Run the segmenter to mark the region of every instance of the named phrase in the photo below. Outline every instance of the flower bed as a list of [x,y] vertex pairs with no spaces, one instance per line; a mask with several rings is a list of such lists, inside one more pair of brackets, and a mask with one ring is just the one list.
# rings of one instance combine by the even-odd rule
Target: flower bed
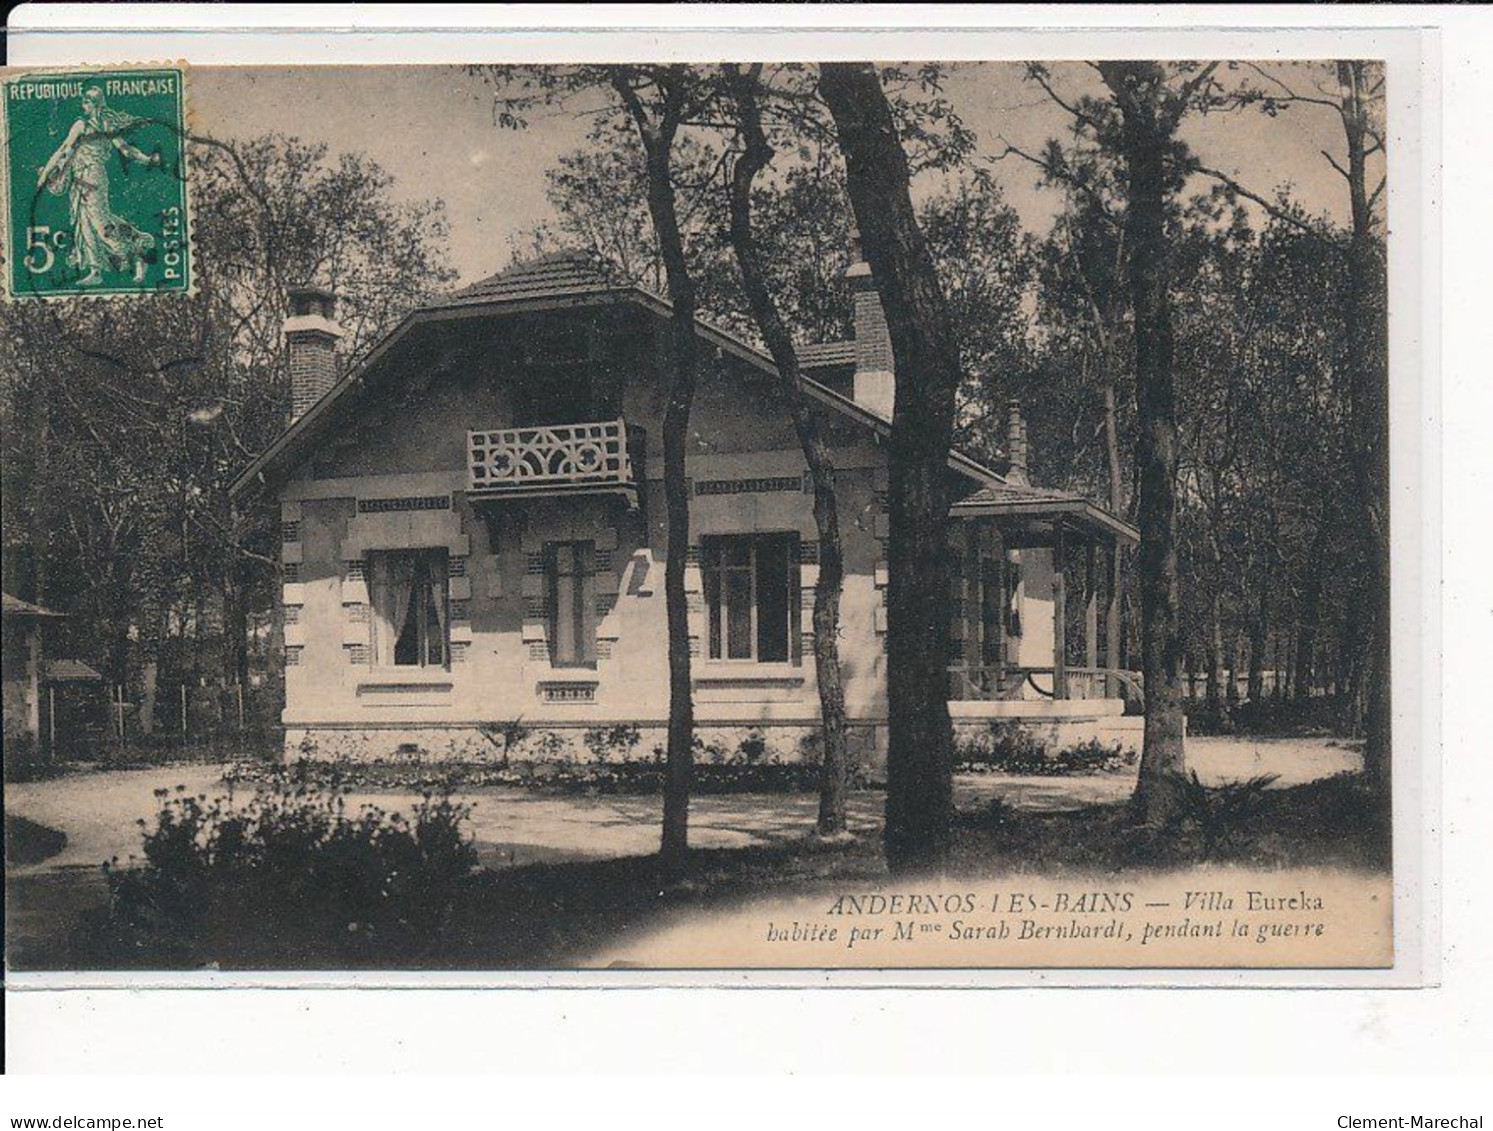
[[[330,788],[383,792],[514,787],[562,795],[624,794],[655,795],[663,792],[665,760],[661,745],[641,756],[638,728],[626,726],[599,728],[573,736],[553,731],[534,733],[512,724],[492,727],[493,756],[485,759],[426,757],[320,759],[311,752],[290,764],[238,763],[224,777],[231,786],[258,785],[288,773],[297,780]],[[813,792],[819,788],[821,750],[817,733],[805,737],[790,754],[775,748],[761,729],[748,728],[738,734],[713,733],[695,739],[692,793],[703,795],[740,793]],[[864,771],[852,768],[851,786],[865,785]]]

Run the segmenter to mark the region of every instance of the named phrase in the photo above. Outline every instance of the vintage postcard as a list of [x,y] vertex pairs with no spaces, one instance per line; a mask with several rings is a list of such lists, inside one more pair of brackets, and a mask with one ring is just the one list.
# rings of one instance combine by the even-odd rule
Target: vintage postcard
[[126,66],[5,71],[4,542],[6,961],[14,977],[112,972],[137,983],[172,972],[450,974],[581,972],[646,982],[680,971],[937,971],[966,979],[1032,970],[1273,972],[1329,983],[1404,963],[1395,940],[1420,935],[1402,884],[1417,873],[1422,746],[1391,687],[1417,621],[1389,599],[1409,547],[1391,538],[1390,353],[1394,252],[1418,199],[1396,176],[1388,107],[1407,74],[1373,55],[1062,61],[488,63],[434,66]]

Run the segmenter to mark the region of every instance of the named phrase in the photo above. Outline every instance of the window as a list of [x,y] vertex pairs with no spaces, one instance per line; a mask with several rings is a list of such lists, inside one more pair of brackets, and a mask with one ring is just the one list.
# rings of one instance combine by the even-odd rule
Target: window
[[708,615],[709,659],[784,663],[797,660],[794,652],[799,636],[799,573],[796,535],[775,534],[707,537],[702,539],[701,559]]
[[548,604],[550,616],[549,648],[551,664],[556,667],[594,667],[596,662],[595,622],[593,613],[595,560],[594,542],[576,542],[552,543],[546,549],[546,562],[549,585]]
[[447,551],[429,550],[375,552],[368,555],[373,612],[372,623],[372,654],[375,665],[411,667],[445,667],[448,662],[447,624],[448,620]]

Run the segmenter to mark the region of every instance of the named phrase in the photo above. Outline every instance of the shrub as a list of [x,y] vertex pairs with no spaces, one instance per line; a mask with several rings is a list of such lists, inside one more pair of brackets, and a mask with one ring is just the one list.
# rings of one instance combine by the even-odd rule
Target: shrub
[[1094,738],[1062,748],[1053,757],[1051,763],[1054,768],[1050,772],[1068,774],[1086,774],[1118,771],[1132,766],[1138,761],[1135,751],[1126,749],[1118,741],[1108,744]]
[[1136,760],[1134,752],[1125,750],[1119,742],[1106,744],[1095,738],[1054,750],[1049,743],[1022,724],[1005,720],[997,720],[990,723],[985,732],[955,743],[956,767],[965,772],[1000,772],[1023,775],[1056,776],[1078,775],[1118,771],[1134,764]]
[[971,767],[997,768],[1014,772],[1023,772],[1026,767],[1046,765],[1049,745],[1022,724],[1004,720],[991,721],[984,732],[955,743],[955,761]]
[[1314,696],[1306,700],[1278,699],[1268,695],[1265,699],[1234,704],[1210,702],[1206,699],[1191,700],[1186,707],[1189,733],[1201,736],[1241,734],[1265,737],[1318,737],[1351,733],[1356,712],[1347,697]]
[[1176,808],[1165,829],[1181,843],[1193,842],[1198,860],[1207,861],[1240,843],[1250,821],[1262,811],[1268,800],[1266,792],[1279,775],[1264,775],[1211,787],[1202,783],[1195,770],[1186,774],[1174,773],[1167,777],[1167,787],[1175,792]]
[[1225,736],[1235,734],[1237,726],[1231,706],[1227,702],[1204,700],[1189,703],[1186,709],[1187,729],[1189,734],[1199,736]]
[[[768,757],[769,746],[765,735],[760,728],[752,728],[738,745],[737,752],[748,766],[766,761]],[[773,761],[777,760],[774,755]]]
[[196,742],[183,746],[178,736],[132,736],[128,744],[110,744],[101,748],[98,766],[106,769],[143,768],[186,765],[213,765],[232,760],[278,762],[283,750],[281,743],[256,741],[252,737],[241,743],[226,741]]
[[231,795],[214,799],[158,790],[161,806],[152,828],[142,819],[143,859],[134,867],[105,866],[110,893],[110,923],[138,943],[192,950],[216,944],[231,948],[235,937],[265,934],[247,927],[261,920],[276,925],[269,935],[377,938],[381,949],[425,945],[437,935],[477,861],[475,849],[461,828],[470,811],[440,794],[426,793],[407,817],[368,805],[349,815],[344,786],[285,768],[242,805]]
[[572,760],[572,751],[570,742],[567,737],[558,731],[551,730],[544,733],[542,737],[536,743],[538,759],[542,761],[567,762]]
[[697,766],[702,763],[706,763],[719,766],[727,764],[730,758],[730,752],[727,746],[718,737],[707,744],[697,734],[692,741],[694,755]]
[[[228,767],[223,777],[232,789],[272,786],[286,775],[304,784],[364,791],[434,792],[509,787],[562,795],[595,794],[656,795],[663,791],[665,747],[656,744],[642,752],[642,733],[632,724],[585,730],[577,744],[560,732],[551,732],[528,744],[525,758],[481,760],[455,757],[418,760],[389,757],[299,761],[286,766],[244,761]],[[700,795],[751,792],[806,792],[818,789],[823,741],[817,731],[805,732],[797,746],[803,760],[786,761],[772,746],[762,728],[751,728],[743,735],[707,731],[695,737],[693,792]],[[865,768],[852,761],[849,772],[851,788],[862,788],[868,783]],[[592,757],[575,758],[578,746],[584,746]]]
[[640,728],[634,724],[621,724],[610,727],[588,729],[583,736],[583,742],[597,763],[606,763],[613,753],[625,761],[641,740]]
[[8,782],[26,782],[39,780],[57,775],[58,769],[39,743],[29,733],[15,736],[7,736],[4,751],[4,780]]

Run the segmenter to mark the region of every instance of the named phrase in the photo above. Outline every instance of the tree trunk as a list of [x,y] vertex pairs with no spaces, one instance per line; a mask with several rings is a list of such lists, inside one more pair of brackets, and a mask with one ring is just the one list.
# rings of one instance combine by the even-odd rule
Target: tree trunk
[[887,679],[889,727],[885,845],[888,866],[894,871],[938,867],[946,858],[952,819],[952,733],[947,701],[951,562],[947,531],[950,496],[948,467],[960,366],[949,310],[911,204],[908,167],[890,108],[874,69],[867,64],[822,64],[819,90],[833,116],[847,171],[847,185],[866,257],[879,287],[891,339],[895,378],[895,408],[890,445],[889,497]]
[[1181,651],[1176,483],[1178,463],[1169,262],[1165,225],[1168,176],[1166,162],[1176,123],[1159,108],[1160,67],[1153,63],[1104,63],[1100,73],[1121,108],[1123,148],[1128,178],[1125,224],[1136,355],[1138,427],[1136,460],[1139,474],[1138,506],[1142,665],[1146,698],[1143,749],[1134,804],[1139,820],[1154,825],[1166,820],[1177,801],[1171,778],[1184,770],[1184,719],[1180,673]]
[[1326,579],[1328,546],[1333,514],[1329,505],[1322,512],[1305,568],[1295,655],[1293,692],[1297,702],[1304,702],[1313,697],[1317,684],[1316,657],[1321,618],[1321,602]]
[[1339,701],[1337,709],[1342,729],[1354,736],[1361,734],[1363,722],[1359,709],[1361,675],[1363,670],[1362,661],[1366,648],[1364,639],[1365,635],[1361,609],[1351,605],[1345,612],[1339,634]]
[[1229,704],[1233,698],[1225,693],[1223,684],[1225,659],[1222,608],[1222,596],[1219,590],[1225,575],[1221,545],[1218,534],[1221,525],[1220,510],[1215,501],[1210,513],[1209,545],[1213,569],[1213,588],[1209,602],[1210,632],[1209,705],[1221,725],[1229,721]]
[[159,668],[157,660],[153,658],[144,662],[142,666],[142,688],[138,719],[140,733],[147,737],[153,735],[155,731]]
[[1349,440],[1367,569],[1364,607],[1367,613],[1365,753],[1365,774],[1387,803],[1390,783],[1391,701],[1390,666],[1390,563],[1387,346],[1385,261],[1373,233],[1372,203],[1366,185],[1368,123],[1365,63],[1359,60],[1338,63],[1339,78],[1344,90],[1342,116],[1347,141],[1352,230],[1347,267],[1346,371],[1349,383]]
[[1269,612],[1269,591],[1271,573],[1267,546],[1265,561],[1261,568],[1259,592],[1255,615],[1251,624],[1248,699],[1252,706],[1257,706],[1265,700],[1264,674],[1270,625]]
[[[1125,513],[1116,400],[1115,381],[1106,355],[1104,362],[1105,375],[1104,394],[1104,430],[1109,482],[1109,498],[1111,513],[1122,517]],[[1105,622],[1107,666],[1128,668],[1128,660],[1121,639],[1121,603],[1116,596],[1111,596],[1107,605]],[[1123,591],[1124,576],[1123,549],[1117,539],[1108,560],[1110,594],[1117,595]]]
[[1222,623],[1218,597],[1214,595],[1211,602],[1210,613],[1211,631],[1208,656],[1209,666],[1207,676],[1207,700],[1211,709],[1221,715],[1225,709],[1224,684],[1224,651]]
[[1291,630],[1287,630],[1277,635],[1276,642],[1276,657],[1277,681],[1275,689],[1275,697],[1278,703],[1293,697],[1296,676],[1295,663],[1295,635]]
[[798,360],[790,332],[771,295],[752,226],[751,193],[756,176],[772,160],[773,150],[764,131],[755,90],[760,67],[746,74],[734,67],[730,69],[745,150],[733,169],[730,199],[730,235],[751,313],[776,364],[783,400],[788,405],[813,486],[819,557],[812,622],[814,656],[823,731],[823,741],[817,833],[824,837],[842,837],[847,830],[848,759],[845,703],[837,640],[843,571],[834,465],[801,383]]
[[222,676],[225,687],[236,685],[243,688],[248,678],[248,568],[241,551],[244,534],[244,524],[237,507],[230,505],[227,512],[230,535],[223,552],[225,563],[225,581],[223,595],[223,633]]
[[1242,648],[1242,638],[1240,634],[1235,633],[1230,643],[1227,660],[1228,668],[1227,685],[1225,691],[1225,700],[1228,704],[1237,706],[1239,699],[1238,692],[1239,658]]
[[49,396],[34,398],[30,407],[34,415],[35,445],[31,487],[31,535],[28,548],[31,570],[29,591],[32,601],[44,607],[50,607],[50,555],[53,525],[52,509],[58,497],[52,478],[51,456],[52,452],[50,420],[53,399]]
[[658,81],[664,89],[664,107],[658,121],[653,121],[624,77],[616,77],[614,87],[633,117],[646,155],[648,205],[664,265],[672,310],[669,329],[671,375],[663,424],[664,481],[667,516],[665,587],[670,691],[660,860],[666,871],[677,874],[683,870],[688,848],[688,810],[692,783],[694,723],[685,577],[689,539],[689,502],[686,460],[689,420],[697,376],[696,289],[689,272],[679,227],[671,168],[672,144],[680,122],[684,95],[678,79],[661,75]]

